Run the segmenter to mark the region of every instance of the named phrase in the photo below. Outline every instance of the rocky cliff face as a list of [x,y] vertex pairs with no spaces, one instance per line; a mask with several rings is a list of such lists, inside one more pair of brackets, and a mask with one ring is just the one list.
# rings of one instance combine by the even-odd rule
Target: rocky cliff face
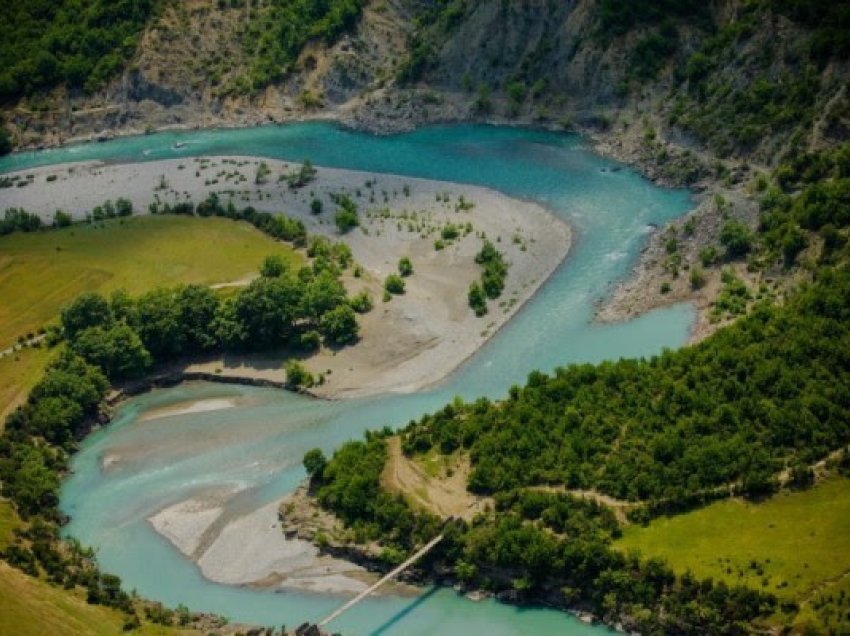
[[136,55],[123,75],[97,96],[68,96],[58,91],[35,110],[22,105],[7,114],[19,146],[48,144],[113,128],[136,131],[167,126],[243,125],[308,117],[332,117],[380,129],[409,127],[426,121],[499,118],[503,120],[577,126],[637,139],[621,152],[648,165],[668,163],[669,156],[693,153],[657,175],[678,182],[696,182],[705,171],[697,157],[735,157],[769,165],[791,150],[831,145],[850,138],[849,67],[842,50],[816,49],[823,34],[816,20],[780,10],[784,0],[765,0],[759,3],[722,0],[704,4],[609,0],[372,0],[353,31],[330,46],[315,41],[304,48],[293,71],[268,88],[246,90],[251,65],[250,26],[267,3],[190,0],[169,5],[142,35]]

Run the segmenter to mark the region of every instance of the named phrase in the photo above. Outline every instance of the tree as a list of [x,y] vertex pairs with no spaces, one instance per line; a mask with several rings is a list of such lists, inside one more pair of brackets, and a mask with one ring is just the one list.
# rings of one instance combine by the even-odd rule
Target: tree
[[358,208],[355,202],[346,194],[339,194],[332,197],[338,208],[335,217],[335,222],[338,229],[343,234],[348,232],[359,224]]
[[402,257],[398,264],[398,269],[399,273],[402,277],[406,277],[412,275],[414,271],[413,266],[411,260],[407,257]]
[[153,362],[151,356],[137,333],[126,324],[119,324],[107,329],[100,327],[92,327],[79,333],[71,343],[72,351],[88,362],[101,368],[108,378],[116,380],[141,376]]
[[321,199],[314,197],[311,202],[310,206],[310,210],[312,214],[317,215],[323,213],[323,203]]
[[62,210],[57,210],[54,214],[53,223],[54,227],[59,228],[67,227],[73,224],[73,219],[70,214]]
[[182,352],[185,342],[185,336],[181,319],[181,308],[175,290],[161,288],[157,288],[139,297],[136,303],[138,314],[138,333],[147,350],[156,358],[176,355]]
[[362,314],[367,313],[373,308],[374,302],[372,297],[368,290],[363,290],[349,300],[349,304],[355,312]]
[[296,321],[300,314],[299,309],[304,291],[303,285],[294,278],[284,277],[273,279],[259,278],[247,286],[236,298],[234,309],[235,318],[244,337],[244,344],[250,348],[281,346],[293,335]]
[[405,284],[403,279],[399,276],[395,274],[391,274],[386,277],[384,284],[385,291],[395,295],[400,295],[405,293]]
[[468,294],[468,303],[478,317],[485,315],[487,312],[486,297],[480,285],[476,280],[472,282]]
[[114,318],[108,303],[101,294],[87,292],[80,295],[67,307],[62,311],[61,320],[65,338],[72,339],[81,331],[88,328],[98,326],[108,328],[113,324]]
[[295,390],[305,387],[310,387],[314,384],[314,379],[311,373],[306,370],[300,363],[294,360],[286,361],[284,366],[286,377],[286,383],[288,388]]
[[330,270],[322,270],[306,284],[301,303],[301,310],[303,314],[314,322],[318,322],[324,314],[346,303],[346,291],[342,284]]
[[83,407],[72,399],[66,396],[51,396],[37,401],[29,413],[29,422],[31,430],[38,435],[40,435],[53,444],[64,445],[74,439],[78,432],[78,428],[84,417]]
[[324,313],[321,318],[320,323],[320,330],[328,339],[337,344],[349,344],[354,342],[358,339],[359,328],[354,310],[348,304],[340,304],[340,305]]
[[177,297],[177,302],[179,309],[179,320],[183,335],[183,347],[185,351],[195,353],[210,351],[220,344],[215,331],[215,320],[219,307],[219,298],[210,287],[198,285],[189,285],[179,290]]
[[268,255],[263,262],[260,269],[261,276],[268,278],[277,278],[284,274],[287,270],[287,264],[280,255]]
[[117,217],[130,217],[133,213],[133,205],[131,201],[125,198],[118,198],[115,203],[115,209]]
[[57,358],[47,369],[43,378],[32,390],[28,400],[32,404],[49,397],[67,397],[79,404],[87,414],[94,414],[99,404],[106,394],[109,388],[109,383],[101,369],[88,363],[82,357],[66,351]]
[[322,450],[318,448],[314,448],[304,454],[303,463],[304,467],[311,481],[320,481],[324,469],[327,464],[327,460]]
[[265,161],[261,161],[258,166],[256,171],[255,180],[255,184],[259,185],[266,184],[268,177],[271,173],[271,169]]

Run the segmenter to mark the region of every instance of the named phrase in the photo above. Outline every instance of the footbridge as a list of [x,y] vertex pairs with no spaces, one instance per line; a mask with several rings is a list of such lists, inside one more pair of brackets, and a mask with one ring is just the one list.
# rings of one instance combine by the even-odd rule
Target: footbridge
[[435,547],[445,537],[442,533],[432,539],[414,554],[374,584],[340,607],[335,611],[324,619],[317,623],[317,627],[321,628],[327,625],[368,596],[383,585],[394,578],[417,561]]

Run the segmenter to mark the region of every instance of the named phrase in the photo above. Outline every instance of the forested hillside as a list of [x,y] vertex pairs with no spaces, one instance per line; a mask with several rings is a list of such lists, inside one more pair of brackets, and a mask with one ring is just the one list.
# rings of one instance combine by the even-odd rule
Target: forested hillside
[[[512,597],[530,594],[572,606],[588,606],[611,621],[623,620],[641,631],[733,633],[764,623],[789,626],[796,621],[798,598],[779,601],[771,594],[694,581],[691,575],[678,576],[658,562],[618,554],[609,544],[622,530],[612,511],[625,510],[633,523],[645,523],[657,515],[683,512],[732,495],[760,501],[783,488],[806,489],[815,482],[814,466],[850,467],[850,254],[848,246],[850,165],[847,145],[837,151],[802,156],[780,168],[762,198],[761,224],[754,234],[730,220],[725,247],[727,264],[749,255],[751,267],[781,268],[800,283],[785,299],[753,300],[745,285],[739,311],[745,315],[697,345],[646,359],[567,366],[552,375],[531,372],[525,387],[513,387],[505,400],[452,404],[409,425],[400,433],[403,451],[411,457],[461,454],[471,461],[467,489],[494,497],[495,511],[452,525],[450,545],[436,559],[458,578]],[[416,510],[403,496],[383,491],[381,477],[387,457],[385,431],[344,446],[312,477],[319,503],[341,517],[361,540],[376,539],[406,551],[436,532],[440,522],[429,513]],[[726,294],[731,298],[742,285],[731,277]],[[841,600],[823,601],[841,616]],[[809,257],[802,265],[797,260],[804,248]],[[580,498],[586,492],[594,493],[593,502]]]
[[847,92],[850,4],[844,1],[755,0],[748,2],[628,2],[624,0],[575,0],[557,3],[510,0],[363,0],[246,2],[242,0],[147,1],[125,11],[120,3],[43,1],[7,3],[2,10],[18,36],[0,45],[0,94],[15,143],[43,143],[113,127],[139,130],[164,124],[281,121],[303,113],[331,112],[343,119],[375,128],[404,128],[426,121],[493,117],[619,132],[643,164],[658,164],[669,178],[681,182],[694,181],[710,173],[712,163],[700,159],[700,151],[773,165],[798,146],[817,149],[847,140],[850,123],[850,97]]

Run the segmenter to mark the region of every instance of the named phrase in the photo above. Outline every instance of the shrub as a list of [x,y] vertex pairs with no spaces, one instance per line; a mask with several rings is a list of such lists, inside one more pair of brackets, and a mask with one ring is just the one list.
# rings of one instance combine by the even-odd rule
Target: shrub
[[730,220],[722,226],[720,236],[720,241],[727,251],[727,255],[731,258],[739,258],[745,255],[751,250],[754,240],[754,236],[751,230],[744,224],[738,221]]
[[405,293],[405,284],[403,279],[399,276],[395,274],[391,274],[385,279],[384,286],[385,290],[391,294],[398,295]]
[[284,367],[286,375],[286,384],[289,389],[297,390],[303,387],[308,388],[314,385],[314,379],[311,373],[306,370],[301,363],[294,360],[290,360],[285,363]]
[[299,341],[301,348],[306,351],[315,351],[319,349],[321,344],[321,334],[315,330],[310,330],[300,335]]
[[317,481],[321,479],[321,476],[327,464],[327,460],[322,450],[318,448],[315,448],[305,453],[303,460],[304,467],[311,481]]
[[285,272],[287,267],[285,262],[280,255],[271,255],[266,257],[260,268],[260,275],[266,278],[278,278]]
[[54,215],[53,223],[54,227],[58,228],[67,227],[72,224],[73,220],[70,214],[61,210],[57,210]]
[[322,314],[320,321],[320,330],[328,339],[337,344],[348,344],[356,341],[359,333],[359,328],[354,311],[348,304],[342,304]]
[[349,304],[355,312],[362,314],[367,313],[373,308],[374,304],[372,296],[367,290],[363,290],[349,300]]
[[398,269],[399,273],[402,277],[406,277],[412,275],[414,271],[413,266],[411,260],[407,257],[402,257],[398,264]]
[[706,282],[706,278],[704,272],[701,268],[695,267],[690,271],[690,282],[692,289],[696,290],[700,289],[704,286]]
[[482,316],[487,313],[486,297],[480,285],[476,280],[472,282],[468,294],[468,301],[469,305],[478,317]]

